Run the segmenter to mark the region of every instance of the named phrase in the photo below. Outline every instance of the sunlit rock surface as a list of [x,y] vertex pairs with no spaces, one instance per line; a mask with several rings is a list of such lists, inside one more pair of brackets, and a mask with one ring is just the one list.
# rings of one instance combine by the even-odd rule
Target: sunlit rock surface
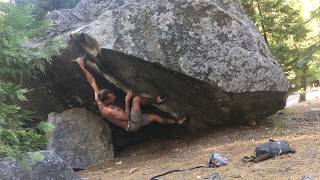
[[82,2],[71,12],[86,22],[93,21],[81,27],[78,31],[87,33],[96,39],[102,47],[119,51],[142,59],[151,62],[158,62],[165,67],[209,83],[214,83],[228,92],[287,91],[287,83],[279,66],[273,58],[264,41],[251,22],[244,14],[237,3],[232,1],[212,0],[173,0],[113,1],[101,1],[97,3],[87,0]]

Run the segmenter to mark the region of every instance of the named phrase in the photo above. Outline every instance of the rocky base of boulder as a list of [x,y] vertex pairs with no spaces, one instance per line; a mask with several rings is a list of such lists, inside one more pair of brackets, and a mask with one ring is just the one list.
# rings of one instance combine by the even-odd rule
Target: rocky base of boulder
[[40,151],[35,153],[41,154],[40,155],[41,160],[34,160],[27,156],[22,162],[17,162],[10,160],[4,159],[0,159],[0,170],[1,180],[29,180],[27,179],[38,180],[50,179],[55,180],[80,180],[80,176],[76,174],[70,166],[61,159],[58,155],[51,151]]
[[55,127],[55,128],[50,138],[51,140],[48,149],[54,151],[59,155],[74,169],[85,169],[91,165],[93,165],[104,162],[104,161],[113,160],[114,157],[113,146],[111,138],[111,131],[106,121],[94,113],[81,108],[74,108],[65,111],[61,113],[53,113],[49,114],[48,121],[52,123]]

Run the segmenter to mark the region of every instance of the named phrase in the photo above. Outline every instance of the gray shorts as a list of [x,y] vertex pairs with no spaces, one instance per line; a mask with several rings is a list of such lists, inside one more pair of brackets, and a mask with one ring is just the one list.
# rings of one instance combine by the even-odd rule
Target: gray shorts
[[142,112],[141,111],[137,111],[133,110],[133,107],[131,110],[130,117],[128,122],[128,126],[126,130],[129,132],[134,132],[143,127],[151,123],[147,118],[147,116],[146,114],[142,114]]

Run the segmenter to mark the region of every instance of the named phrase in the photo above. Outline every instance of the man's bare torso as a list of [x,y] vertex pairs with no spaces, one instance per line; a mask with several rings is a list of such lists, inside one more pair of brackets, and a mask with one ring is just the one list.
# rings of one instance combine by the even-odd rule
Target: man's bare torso
[[110,105],[106,106],[103,104],[99,104],[98,106],[101,113],[103,117],[107,119],[114,124],[123,128],[126,128],[128,124],[129,117],[127,117],[123,109],[119,107],[114,105]]

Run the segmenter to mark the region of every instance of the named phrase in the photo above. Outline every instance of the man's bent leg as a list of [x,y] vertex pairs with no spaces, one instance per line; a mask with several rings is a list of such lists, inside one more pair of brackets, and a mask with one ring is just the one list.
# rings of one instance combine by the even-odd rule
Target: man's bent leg
[[140,95],[142,96],[137,96],[141,98],[141,104],[144,105],[157,104],[164,103],[162,102],[166,101],[167,97],[163,97],[159,96],[153,97],[145,95]]
[[132,105],[132,110],[130,111],[141,111],[142,98],[139,96],[137,96],[133,98]]
[[185,121],[187,119],[186,117],[178,118],[168,118],[162,117],[156,114],[146,114],[146,118],[151,122],[156,122],[162,124],[177,124],[182,125]]
[[146,120],[145,116],[142,114],[141,109],[141,97],[138,96],[133,99],[133,101],[132,106],[130,114],[130,117],[128,123],[127,131],[132,132],[134,132],[147,125],[151,123],[151,121]]

